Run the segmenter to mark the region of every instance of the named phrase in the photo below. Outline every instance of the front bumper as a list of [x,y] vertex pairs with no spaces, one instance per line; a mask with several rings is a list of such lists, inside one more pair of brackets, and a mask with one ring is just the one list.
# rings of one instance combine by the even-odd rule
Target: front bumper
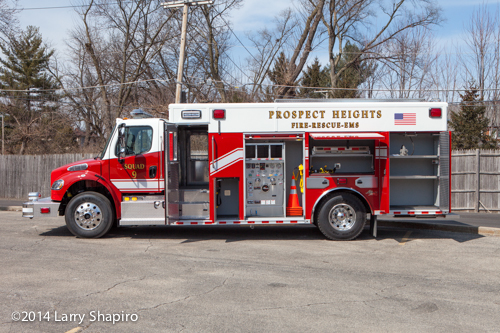
[[23,203],[22,216],[26,218],[51,217],[55,217],[59,216],[59,210],[60,202],[56,202],[52,201],[50,197],[31,201]]

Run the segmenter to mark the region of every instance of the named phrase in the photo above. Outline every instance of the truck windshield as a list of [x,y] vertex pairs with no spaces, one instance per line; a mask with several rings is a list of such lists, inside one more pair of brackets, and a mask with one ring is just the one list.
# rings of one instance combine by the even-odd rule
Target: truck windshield
[[109,145],[112,137],[113,137],[114,132],[116,128],[116,125],[115,125],[112,130],[108,138],[105,146],[100,156],[99,156],[101,160],[103,159]]

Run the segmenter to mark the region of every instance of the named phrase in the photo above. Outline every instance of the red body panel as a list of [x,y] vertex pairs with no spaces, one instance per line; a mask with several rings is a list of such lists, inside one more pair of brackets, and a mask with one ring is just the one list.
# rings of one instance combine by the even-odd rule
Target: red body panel
[[[330,175],[331,174],[316,174],[310,175],[309,170],[310,162],[307,156],[310,144],[308,135],[305,136],[306,147],[305,172],[305,178],[312,177],[326,178],[330,181],[328,187],[323,189],[311,189],[306,187],[306,200],[305,209],[306,219],[313,219],[313,209],[319,209],[319,207],[315,207],[324,194],[337,190],[352,190],[362,196],[367,202],[372,213],[379,210],[381,214],[389,213],[389,158],[389,132],[377,132],[385,137],[379,140],[375,140],[374,165],[374,173],[371,175],[361,174],[357,175],[350,174],[342,175],[342,173]],[[365,183],[363,187],[356,186],[356,180],[361,177],[365,178],[376,177],[373,186],[367,187]],[[347,180],[345,182],[338,181],[339,179]]]
[[[117,219],[121,217],[121,192],[107,179],[101,176],[101,168],[105,161],[97,160],[85,160],[63,166],[54,170],[51,175],[51,183],[59,179],[64,180],[64,186],[59,190],[51,190],[51,199],[54,201],[62,201],[64,196],[70,187],[74,184],[81,181],[86,181],[88,186],[92,182],[98,183],[105,187],[112,196],[116,210]],[[88,170],[74,171],[73,172],[67,171],[67,168],[73,165],[83,164],[81,163],[88,163]]]
[[[88,179],[88,177],[96,174],[100,176],[102,173],[102,161],[99,159],[88,159],[65,165],[53,170],[51,173],[51,184],[60,179],[64,180],[64,186],[59,190],[51,190],[51,199],[55,201],[61,201],[63,198],[67,190],[75,183],[79,181]],[[67,170],[69,167],[79,165],[81,164],[87,164],[88,166],[87,170],[75,171],[72,172]]]
[[378,170],[375,171],[378,176],[379,182],[380,204],[378,208],[373,208],[373,210],[380,210],[380,213],[384,214],[388,214],[390,210],[390,172],[389,153],[390,149],[389,144],[389,132],[380,133],[386,137],[382,140],[378,141],[378,146],[379,156],[375,156],[376,166],[378,166]]
[[216,134],[209,133],[209,163],[210,173],[209,177],[210,201],[210,220],[215,221],[215,178],[239,178],[239,218],[241,221],[244,217],[244,186],[243,171],[244,161],[243,150],[244,142],[242,133],[230,133]]
[[[363,196],[367,201],[372,211],[378,210],[380,200],[378,188],[378,183],[375,187],[365,188],[360,188],[356,186],[355,181],[359,178],[364,176],[348,175],[350,176],[345,176],[323,177],[329,179],[329,186],[324,189],[306,189],[306,219],[312,219],[312,212],[314,208],[316,213],[319,208],[316,204],[323,194],[337,190],[353,190]],[[338,184],[338,179],[346,179],[348,184]]]
[[[109,171],[108,178],[122,193],[155,193],[160,192],[160,185],[159,181],[161,165],[160,164],[159,152],[153,152],[151,153],[136,155],[125,157],[124,161],[120,163],[117,158],[104,161],[103,166],[103,170]],[[151,167],[156,167],[156,174],[154,178],[150,178],[149,171]]]

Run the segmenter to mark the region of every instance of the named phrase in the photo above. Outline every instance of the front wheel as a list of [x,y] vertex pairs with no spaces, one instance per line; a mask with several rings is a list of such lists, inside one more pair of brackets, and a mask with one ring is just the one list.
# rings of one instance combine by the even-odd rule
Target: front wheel
[[65,219],[67,227],[75,236],[85,238],[97,238],[102,236],[108,232],[113,225],[114,217],[114,213],[109,199],[100,193],[92,192],[84,192],[74,197],[69,203],[66,208],[65,215]]
[[357,237],[362,231],[366,222],[366,212],[364,207],[360,200],[353,195],[348,193],[342,193],[325,201],[320,208],[318,215],[318,222],[317,224],[321,232],[328,238],[332,240],[351,240]]

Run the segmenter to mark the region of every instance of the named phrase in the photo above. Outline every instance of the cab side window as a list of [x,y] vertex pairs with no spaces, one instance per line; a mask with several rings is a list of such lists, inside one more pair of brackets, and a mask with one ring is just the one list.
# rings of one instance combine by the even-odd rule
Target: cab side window
[[[125,140],[126,156],[130,156],[142,154],[147,152],[151,149],[152,143],[152,139],[153,131],[151,127],[147,126],[131,126],[125,128]],[[117,143],[115,151],[115,155],[118,156],[119,152],[119,146]]]

